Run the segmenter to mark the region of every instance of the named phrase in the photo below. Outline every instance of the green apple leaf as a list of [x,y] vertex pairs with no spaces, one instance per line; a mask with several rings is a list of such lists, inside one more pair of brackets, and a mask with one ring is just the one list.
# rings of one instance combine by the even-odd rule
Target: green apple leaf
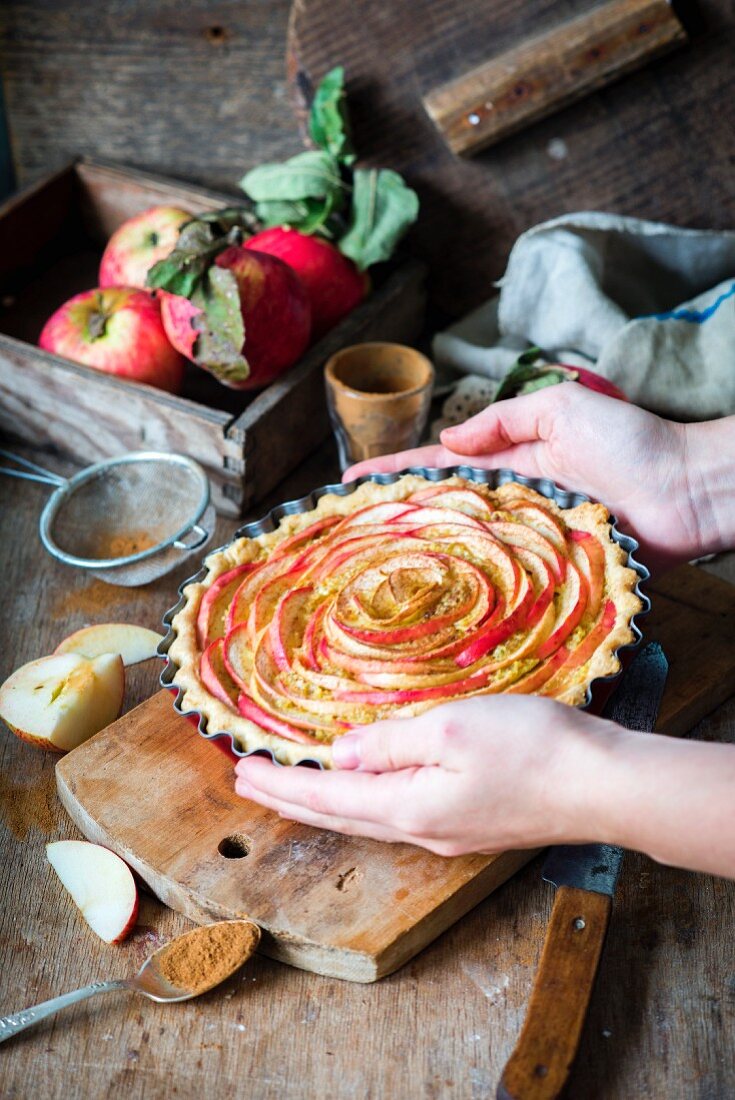
[[563,382],[574,380],[578,377],[576,372],[570,368],[548,365],[540,348],[532,348],[520,355],[516,363],[504,377],[493,399],[494,402],[530,393],[543,388]]
[[419,202],[416,193],[407,186],[399,174],[391,170],[369,170],[357,169],[354,174],[352,206],[347,232],[339,241],[339,249],[354,261],[361,270],[390,258],[398,242],[415,220],[418,214]]
[[323,199],[342,190],[345,186],[341,178],[338,161],[324,150],[312,150],[297,155],[280,164],[266,164],[252,169],[241,180],[240,185],[249,197],[257,203],[279,200],[297,202],[307,199]]
[[323,78],[314,94],[309,115],[308,126],[309,135],[314,143],[346,166],[353,164],[355,159],[352,143],[344,89],[344,69],[340,66],[329,71]]
[[236,386],[246,380],[250,372],[250,368],[242,352],[245,341],[245,328],[242,316],[237,282],[232,271],[212,265],[193,294],[190,300],[203,311],[193,322],[199,333],[194,346],[195,362],[213,374],[225,385]]
[[328,223],[332,215],[342,203],[343,192],[338,192],[321,199],[314,198],[291,202],[276,200],[257,203],[255,207],[257,217],[265,228],[277,226],[288,226],[309,235],[318,231],[323,236],[332,237],[332,229]]
[[216,255],[231,245],[240,243],[258,224],[253,215],[244,208],[226,208],[199,216],[184,224],[180,231],[176,245],[168,257],[152,266],[145,281],[148,287],[162,289],[191,299],[210,267]]

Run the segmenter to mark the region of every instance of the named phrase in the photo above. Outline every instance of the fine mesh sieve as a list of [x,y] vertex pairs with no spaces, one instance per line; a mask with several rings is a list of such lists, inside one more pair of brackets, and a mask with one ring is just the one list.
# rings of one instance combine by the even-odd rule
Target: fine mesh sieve
[[0,450],[0,454],[25,467],[24,471],[0,467],[1,473],[56,486],[40,517],[39,530],[44,547],[61,562],[84,569],[112,585],[135,586],[149,583],[182,563],[190,553],[202,547],[210,539],[214,526],[214,509],[210,502],[209,482],[200,465],[185,456],[154,452],[137,452],[102,461],[66,479],[16,455]]

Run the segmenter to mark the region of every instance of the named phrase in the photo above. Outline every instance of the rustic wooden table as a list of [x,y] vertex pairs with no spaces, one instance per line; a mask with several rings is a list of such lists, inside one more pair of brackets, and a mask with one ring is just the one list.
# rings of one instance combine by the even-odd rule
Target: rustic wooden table
[[[248,1096],[253,1100],[309,1098],[490,1098],[520,1028],[551,905],[552,890],[540,881],[538,858],[399,972],[369,987],[316,976],[258,957],[220,989],[191,1003],[165,1007],[117,993],[79,1006],[27,1032],[0,1050],[0,1095],[4,1098],[135,1098]],[[584,1100],[641,1097],[724,1100],[735,1095],[735,883],[669,869],[635,854],[625,860],[606,949],[582,1044],[567,1095]],[[3,730],[0,739],[0,1013],[16,1010],[100,977],[122,977],[134,970],[154,947],[188,927],[188,922],[147,895],[142,901],[138,926],[128,942],[115,948],[103,944],[86,927],[45,860],[44,842],[77,836],[55,796],[54,757],[34,750]],[[55,563],[41,548],[36,529],[43,490],[0,477],[5,615],[0,680],[18,665],[50,650],[71,630],[87,622],[125,619],[156,628],[183,576],[173,574],[142,590],[110,588]],[[284,483],[271,502],[291,498],[336,476],[332,447],[325,447]],[[735,699],[693,731],[701,739],[735,740]],[[152,662],[130,670],[126,708],[154,691],[159,668]],[[735,581],[732,561],[709,567]],[[221,520],[216,539],[225,541],[235,524]]]

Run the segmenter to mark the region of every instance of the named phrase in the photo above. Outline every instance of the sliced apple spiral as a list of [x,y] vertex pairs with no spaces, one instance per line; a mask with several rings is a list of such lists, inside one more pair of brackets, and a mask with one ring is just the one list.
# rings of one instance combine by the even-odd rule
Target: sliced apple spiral
[[298,517],[280,533],[242,542],[242,561],[236,543],[212,570],[210,578],[175,622],[180,635],[171,652],[174,657],[186,631],[199,664],[198,685],[204,688],[204,704],[184,672],[179,681],[205,713],[210,699],[220,721],[226,707],[233,732],[255,727],[275,737],[305,744],[329,743],[347,729],[389,716],[415,714],[448,699],[506,691],[540,693],[579,703],[591,678],[617,670],[612,648],[632,639],[629,622],[641,603],[633,591],[636,576],[611,538],[607,513],[601,505],[584,504],[566,512],[531,490],[511,482],[494,491],[454,477],[436,485],[410,475],[391,487],[368,485],[334,507],[338,514],[328,514],[329,497],[308,517]]

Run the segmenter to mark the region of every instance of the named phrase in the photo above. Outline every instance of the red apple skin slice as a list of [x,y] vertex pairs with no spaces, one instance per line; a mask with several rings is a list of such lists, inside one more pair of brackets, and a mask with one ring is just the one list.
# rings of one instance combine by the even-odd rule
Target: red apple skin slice
[[205,592],[202,598],[196,622],[197,642],[200,649],[204,650],[217,638],[223,636],[228,608],[236,591],[245,575],[253,570],[258,563],[244,563],[220,575]]
[[293,742],[312,745],[317,745],[321,744],[318,740],[312,737],[282,720],[271,715],[260,707],[246,693],[241,693],[238,699],[238,711],[244,717],[264,729],[277,734]]
[[478,689],[487,683],[488,678],[487,674],[476,674],[450,685],[440,685],[428,688],[404,689],[393,691],[341,691],[335,693],[335,699],[359,705],[403,705],[435,699],[448,699],[460,694]]
[[324,533],[342,521],[340,516],[333,516],[319,520],[303,530],[288,537],[276,546],[269,560],[277,560],[296,550],[301,548],[314,541],[320,539]]
[[301,636],[295,646],[290,646],[290,638],[297,623],[298,617],[311,596],[313,591],[310,585],[288,591],[279,601],[268,629],[271,642],[271,652],[278,668],[282,671],[288,671],[291,664],[288,649],[297,648],[301,645]]
[[239,656],[239,651],[242,647],[246,653],[249,649],[248,623],[240,623],[227,633],[223,641],[223,659],[228,674],[241,690],[246,691],[248,687],[249,671],[243,666]]
[[569,536],[573,543],[581,547],[587,561],[586,578],[589,589],[589,612],[596,616],[601,606],[604,588],[605,560],[605,550],[597,538],[587,531],[575,529],[569,531]]
[[217,638],[208,647],[201,656],[200,663],[200,677],[205,688],[216,698],[232,709],[237,710],[238,687],[229,674],[224,659],[224,638]]
[[548,659],[532,670],[505,690],[508,694],[536,694],[565,662],[568,652],[564,647],[558,650]]
[[491,518],[492,512],[489,502],[476,491],[455,486],[436,486],[412,494],[409,500],[413,503],[425,504],[430,501],[434,502],[436,506],[462,511],[462,505],[470,511],[465,513],[476,519],[485,520]]
[[566,646],[558,651],[565,654],[565,659],[557,670],[558,676],[547,680],[541,694],[553,693],[557,686],[555,680],[564,678],[570,671],[583,665],[588,661],[604,639],[614,627],[617,613],[613,600],[607,600],[600,619],[576,649],[570,652]]
[[546,641],[539,648],[537,652],[538,657],[543,660],[549,656],[561,645],[580,623],[588,604],[588,590],[586,581],[575,565],[569,561],[567,568],[565,586],[576,585],[576,597],[572,594],[568,611]]

